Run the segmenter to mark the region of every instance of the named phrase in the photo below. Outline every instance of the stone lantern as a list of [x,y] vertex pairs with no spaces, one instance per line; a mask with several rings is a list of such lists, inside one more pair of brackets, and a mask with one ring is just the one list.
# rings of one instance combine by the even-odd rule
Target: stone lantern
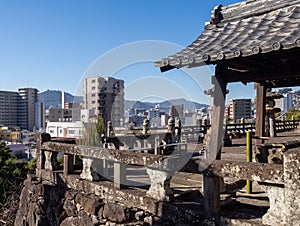
[[283,97],[283,95],[270,92],[268,92],[266,96],[266,125],[268,126],[269,130],[267,130],[267,135],[270,137],[276,137],[276,128],[275,113],[277,113],[281,111],[281,109],[275,107],[275,99],[279,99]]

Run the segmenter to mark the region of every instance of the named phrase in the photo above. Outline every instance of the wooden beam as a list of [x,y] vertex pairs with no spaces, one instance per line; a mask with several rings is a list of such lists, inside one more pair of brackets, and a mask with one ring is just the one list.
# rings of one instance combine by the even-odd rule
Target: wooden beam
[[243,72],[239,71],[236,69],[232,68],[232,70],[228,70],[224,71],[225,73],[223,74],[224,78],[227,83],[236,82],[260,82],[264,81],[281,80],[292,78],[296,78],[300,79],[300,73],[298,68],[294,65],[290,65],[290,67],[283,67],[285,68],[279,67],[273,70],[251,70]]
[[[264,134],[265,128],[265,117],[266,91],[266,87],[258,83],[255,83],[256,93],[256,130],[255,135],[259,137],[263,137],[266,135]],[[262,144],[264,140],[258,139],[256,140],[256,144]]]
[[287,87],[291,87],[300,86],[300,77],[296,77],[294,78],[290,78],[278,80],[272,80],[264,83],[264,84],[266,87],[267,88],[276,88]]

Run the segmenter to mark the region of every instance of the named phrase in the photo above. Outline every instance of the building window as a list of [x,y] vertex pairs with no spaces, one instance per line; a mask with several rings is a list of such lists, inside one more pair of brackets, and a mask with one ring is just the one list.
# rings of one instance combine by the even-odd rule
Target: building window
[[90,82],[95,83],[95,79],[94,79]]
[[70,135],[74,135],[75,134],[75,130],[73,129],[71,129],[68,131]]
[[95,93],[94,94],[93,92],[92,97],[95,97]]
[[92,104],[95,104],[95,101],[92,101]]
[[92,89],[94,92],[95,88],[96,87],[91,87],[91,91]]

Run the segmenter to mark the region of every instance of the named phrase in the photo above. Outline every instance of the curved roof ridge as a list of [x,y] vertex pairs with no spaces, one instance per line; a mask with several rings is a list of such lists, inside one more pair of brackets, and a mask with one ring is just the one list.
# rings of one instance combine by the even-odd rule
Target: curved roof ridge
[[212,12],[211,20],[211,24],[213,22],[213,18],[216,17],[216,15],[221,14],[221,16],[217,16],[223,19],[221,20],[216,22],[227,22],[240,19],[251,17],[263,14],[280,9],[294,5],[300,4],[300,0],[247,0],[242,2],[226,6],[216,6]]
[[[206,25],[203,31],[198,38],[184,49],[155,63],[155,66],[160,67],[161,71],[166,71],[174,68],[189,67],[195,67],[207,64],[214,64],[220,61],[229,60],[242,57],[243,58],[259,54],[263,54],[300,47],[300,0],[289,0],[284,7],[280,7],[272,10],[265,13],[257,14],[247,17],[241,17],[240,19],[223,22],[211,21],[216,23],[210,23]],[[277,4],[281,0],[272,0]],[[221,19],[218,16],[214,19]],[[239,5],[235,3],[235,8]],[[262,0],[258,0],[257,2],[262,2]]]

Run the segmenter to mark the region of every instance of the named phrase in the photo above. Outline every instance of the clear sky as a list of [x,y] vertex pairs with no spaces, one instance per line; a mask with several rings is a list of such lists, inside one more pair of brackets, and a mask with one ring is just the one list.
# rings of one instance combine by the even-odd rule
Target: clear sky
[[[191,100],[202,101],[200,93],[207,88],[205,84],[210,80],[210,75],[203,78],[192,75],[187,77],[179,75],[186,71],[175,70],[161,74],[158,68],[153,67],[153,61],[172,53],[188,45],[197,38],[203,30],[205,21],[209,21],[212,9],[219,4],[227,5],[238,2],[238,0],[211,0],[207,1],[191,0],[90,0],[52,0],[36,1],[11,0],[0,2],[0,67],[1,81],[0,90],[8,90],[15,91],[21,87],[31,87],[38,88],[41,92],[48,89],[61,90],[74,94],[78,92],[82,78],[88,75],[113,75],[125,80],[125,85],[132,88],[125,93],[128,100],[134,98],[133,91],[143,92],[145,83],[149,86],[155,84],[165,84],[166,80],[170,84],[179,87],[180,92],[174,92],[174,97],[187,95]],[[254,97],[253,86],[244,86],[240,84],[230,85],[231,91],[229,98]],[[127,63],[126,67],[119,65],[113,72],[108,70],[108,64],[117,65],[120,61],[119,57],[121,54],[115,49],[119,50],[130,58],[132,52],[143,60],[134,60]],[[142,57],[134,52],[138,49],[145,54]],[[91,70],[96,61],[99,67],[95,71]],[[187,73],[196,74],[200,72],[188,69]],[[169,97],[159,93],[158,98],[164,99]],[[151,91],[138,99],[145,99],[145,95],[151,96]],[[148,52],[158,52],[162,51],[157,55]],[[172,77],[179,78],[172,81]],[[140,79],[146,76],[146,80]],[[146,48],[140,47],[145,44]],[[213,73],[212,68],[209,69]]]

